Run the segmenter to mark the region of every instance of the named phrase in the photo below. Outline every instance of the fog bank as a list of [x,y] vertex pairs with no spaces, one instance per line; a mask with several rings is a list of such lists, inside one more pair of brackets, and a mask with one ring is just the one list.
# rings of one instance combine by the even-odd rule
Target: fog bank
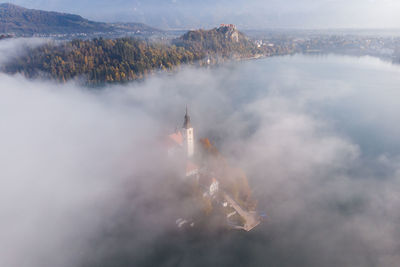
[[[105,266],[294,266],[395,266],[399,263],[400,233],[398,228],[400,216],[400,151],[397,121],[399,93],[397,89],[400,67],[371,58],[293,56],[231,64],[215,69],[184,68],[176,74],[152,76],[144,82],[109,86],[100,90],[87,89],[72,81],[63,85],[41,80],[27,80],[19,75],[11,76],[0,73],[0,160],[3,164],[0,170],[0,266],[43,266],[94,266],[100,262]],[[188,236],[174,232],[175,220],[186,203],[178,203],[168,185],[167,166],[159,152],[159,140],[182,123],[185,104],[189,106],[196,137],[209,137],[230,161],[245,170],[258,202],[258,208],[268,214],[267,221],[250,233],[232,232],[222,233],[206,232]],[[1,59],[12,52],[0,42]]]

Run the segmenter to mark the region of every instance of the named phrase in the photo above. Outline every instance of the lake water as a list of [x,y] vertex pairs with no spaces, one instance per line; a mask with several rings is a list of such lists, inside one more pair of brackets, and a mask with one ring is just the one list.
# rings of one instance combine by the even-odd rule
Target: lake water
[[[105,266],[397,266],[400,262],[400,123],[400,67],[371,57],[323,56],[296,55],[243,62],[211,69],[184,70],[168,78],[162,85],[164,93],[152,100],[159,101],[162,112],[167,110],[172,100],[179,104],[189,99],[197,137],[209,136],[232,162],[244,169],[247,174],[260,211],[267,213],[267,219],[252,232],[222,231],[204,229],[188,233],[162,231],[156,237],[146,238],[149,233],[134,231],[133,223],[121,223],[116,234],[102,241],[110,250],[97,260]],[[158,82],[156,78],[147,85],[147,89]],[[176,99],[177,92],[185,100]]]
[[[305,266],[309,267],[364,266],[391,267],[400,265],[400,66],[369,57],[354,57],[331,55],[312,56],[295,55],[232,63],[210,68],[183,67],[174,73],[153,75],[144,81],[121,85],[110,85],[100,90],[92,90],[75,83],[60,84],[41,80],[28,80],[19,75],[0,74],[0,160],[0,201],[1,221],[0,266],[116,267],[139,266]],[[219,222],[211,220],[200,228],[198,224],[190,231],[181,231],[175,224],[176,218],[190,213],[193,206],[176,196],[171,179],[181,174],[180,168],[171,178],[163,169],[173,168],[160,156],[158,139],[182,126],[186,103],[188,107],[196,139],[208,137],[232,166],[241,168],[246,174],[259,211],[267,215],[266,219],[251,232],[219,229]],[[40,40],[12,39],[0,41],[0,65],[7,59],[24,51],[26,42],[36,46]]]

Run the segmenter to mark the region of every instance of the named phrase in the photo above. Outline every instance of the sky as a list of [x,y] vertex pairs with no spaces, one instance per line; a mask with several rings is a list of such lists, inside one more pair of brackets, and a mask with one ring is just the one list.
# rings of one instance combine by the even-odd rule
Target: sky
[[[74,81],[62,84],[40,79],[30,80],[18,75],[0,74],[0,148],[0,266],[38,267],[123,266],[263,266],[397,266],[400,261],[400,163],[400,127],[398,123],[400,67],[371,57],[313,56],[296,55],[229,64],[212,69],[183,67],[176,73],[155,75],[143,81],[121,85],[110,85],[100,90],[91,90]],[[161,138],[182,124],[186,104],[188,104],[196,139],[208,136],[230,163],[243,169],[247,175],[260,211],[266,211],[267,219],[252,232],[220,231],[211,228],[193,235],[177,231],[175,222],[188,208],[187,202],[177,199],[172,181],[180,172],[174,162],[166,162],[161,151]],[[0,65],[25,51],[24,47],[40,45],[41,40],[12,39],[0,41]]]
[[233,23],[244,29],[296,28],[316,29],[337,28],[400,28],[400,19],[398,15],[400,8],[400,2],[396,0],[245,0],[225,0],[213,1],[207,0],[203,1],[185,0],[149,0],[145,1],[131,0],[117,0],[113,1],[99,0],[72,0],[68,1],[62,0],[11,0],[9,2],[31,8],[74,13],[93,20],[111,22],[121,21],[130,22],[143,22],[160,28],[167,29],[209,28],[224,23]]

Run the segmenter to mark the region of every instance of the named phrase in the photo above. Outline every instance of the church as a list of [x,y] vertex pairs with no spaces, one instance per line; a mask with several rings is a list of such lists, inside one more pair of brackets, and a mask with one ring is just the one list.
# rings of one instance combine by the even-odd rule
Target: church
[[186,113],[185,113],[183,126],[181,130],[177,129],[175,133],[168,135],[168,139],[167,143],[168,147],[168,155],[172,156],[174,155],[183,149],[185,153],[186,158],[189,159],[193,157],[194,153],[194,132],[193,128],[191,124],[190,117],[186,106]]
[[167,139],[168,155],[170,157],[174,157],[183,158],[186,162],[185,177],[188,179],[192,178],[197,180],[199,183],[199,185],[206,189],[206,193],[210,196],[214,194],[218,191],[219,182],[214,178],[203,172],[201,172],[199,167],[193,162],[193,158],[195,154],[194,128],[193,130],[187,106],[186,108],[183,125],[181,129],[177,129],[174,133],[170,134]]

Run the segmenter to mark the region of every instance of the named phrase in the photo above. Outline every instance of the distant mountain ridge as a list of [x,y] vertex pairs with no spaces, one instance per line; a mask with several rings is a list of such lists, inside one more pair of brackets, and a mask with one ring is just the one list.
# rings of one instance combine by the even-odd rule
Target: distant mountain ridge
[[141,23],[112,23],[114,24],[91,21],[78,15],[32,9],[29,9],[8,3],[0,4],[0,33],[5,34],[25,35],[44,34],[61,34],[84,33],[118,32],[124,31],[129,32],[145,31],[152,32],[161,32],[161,30],[156,29]]

